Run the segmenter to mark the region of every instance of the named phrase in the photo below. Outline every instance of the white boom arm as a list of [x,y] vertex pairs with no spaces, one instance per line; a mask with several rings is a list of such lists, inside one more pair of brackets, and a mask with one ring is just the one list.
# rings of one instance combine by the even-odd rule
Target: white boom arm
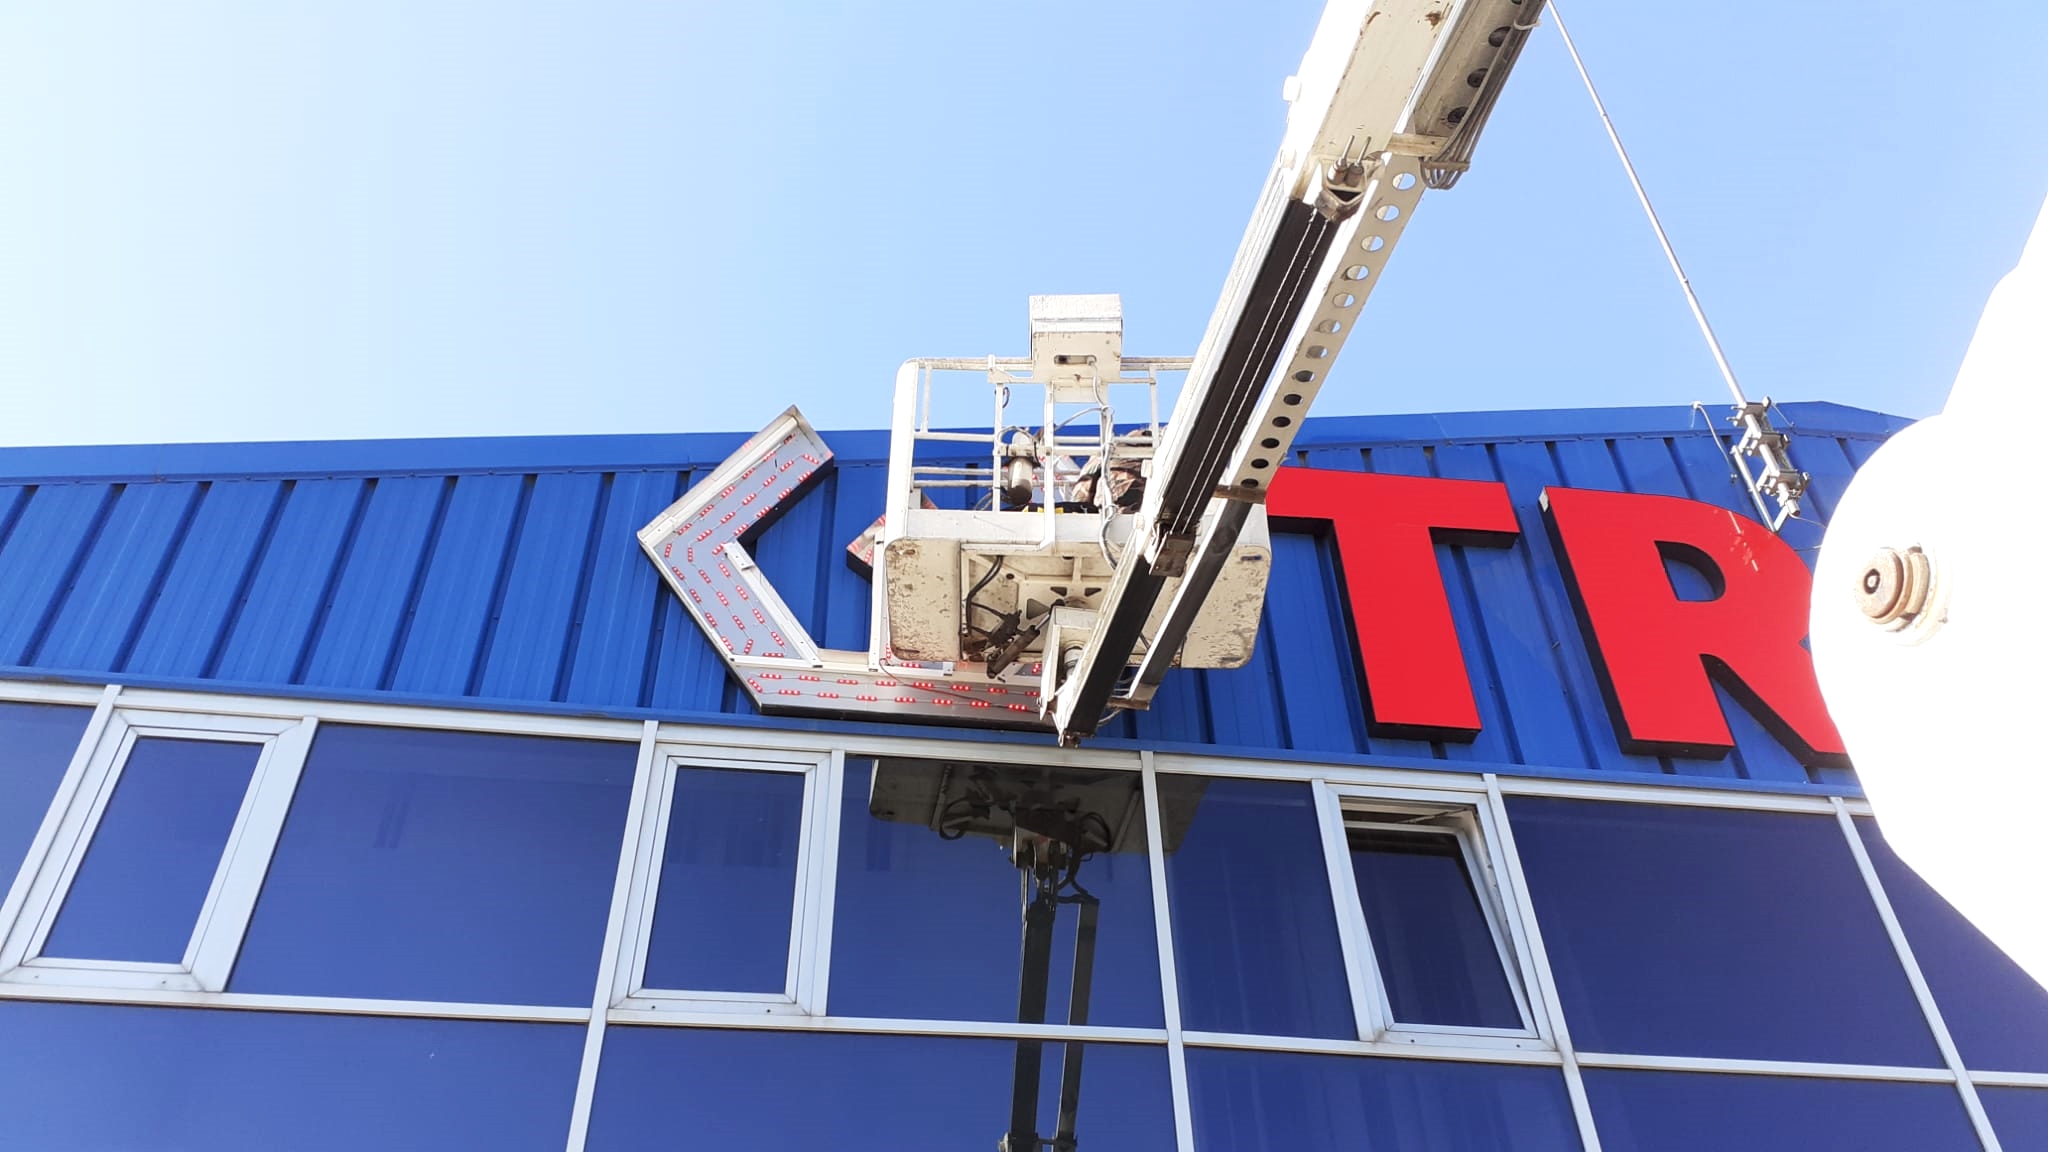
[[[1204,602],[1253,505],[1259,504],[1424,190],[1455,184],[1544,0],[1334,0],[1325,11],[1298,76],[1289,81],[1290,110],[1285,136],[1164,435],[1134,531],[1091,633],[1045,656],[1057,684],[1049,709],[1063,743],[1091,734],[1108,708],[1146,706]],[[1162,597],[1170,608],[1152,636],[1144,633]],[[1146,655],[1126,684],[1128,662],[1142,645]]]

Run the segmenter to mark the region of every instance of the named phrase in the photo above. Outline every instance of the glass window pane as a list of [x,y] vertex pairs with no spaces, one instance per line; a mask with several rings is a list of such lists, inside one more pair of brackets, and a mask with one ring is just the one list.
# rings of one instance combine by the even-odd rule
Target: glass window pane
[[[829,1149],[853,1152],[990,1149],[1015,1132],[1014,1148],[1036,1148],[1025,1137],[1054,1138],[1060,1131],[1062,1065],[1071,1047],[1079,1061],[1078,1091],[1070,1097],[1071,1133],[1080,1148],[1119,1152],[1168,1152],[1175,1147],[1169,1073],[1163,1047],[1110,1044],[1034,1044],[1008,1040],[612,1025],[607,1029],[587,1145],[591,1152],[659,1148],[748,1149]],[[1020,1048],[1027,1079],[1019,1085]]]
[[2048,993],[1894,853],[1874,821],[1860,817],[1856,823],[1884,888],[1966,1066],[1979,1070],[2048,1072]]
[[25,858],[59,784],[91,718],[92,708],[32,703],[0,702],[0,887],[10,882]]
[[1189,1086],[1197,1147],[1235,1152],[1387,1152],[1410,1149],[1432,1152],[1573,1152],[1581,1147],[1560,1071],[1553,1068],[1192,1048],[1187,1051]]
[[1840,827],[1831,815],[1517,797],[1508,800],[1514,833],[1575,1046],[1584,1051],[1686,1055],[1941,1067],[1941,1059]]
[[1184,1026],[1191,1030],[1355,1039],[1357,1034],[1335,918],[1335,907],[1311,790],[1308,784],[1161,774],[1159,786],[1174,941]]
[[255,743],[144,737],[135,740],[41,954],[51,957],[170,963],[181,963],[263,749]]
[[1583,1075],[1603,1152],[1808,1152],[1821,1148],[1872,1152],[1973,1152],[1980,1147],[1954,1085],[1722,1074],[1587,1070]]
[[2032,1088],[1991,1087],[1979,1085],[1977,1091],[2004,1152],[2048,1152],[2048,1090]]
[[586,1028],[580,1024],[540,1024],[0,1001],[0,1108],[8,1148],[87,1150],[205,1150],[209,1152],[412,1152],[476,1149],[559,1152],[565,1144]]
[[803,808],[805,777],[796,773],[677,767],[642,986],[650,989],[780,992],[785,990]]
[[[829,990],[831,1015],[994,1021],[1025,1019],[1138,1027],[1163,1027],[1162,993],[1153,916],[1140,778],[1136,772],[1045,768],[890,758],[846,762]],[[1043,898],[1029,895],[1025,870],[1012,862],[1019,828],[1042,862],[1078,843],[1084,855],[1048,864]],[[1075,996],[1076,972],[1086,974],[1085,996]]]
[[1348,832],[1352,867],[1374,951],[1395,1019],[1403,1023],[1516,1029],[1524,1026],[1494,935],[1470,875],[1460,839],[1453,833],[1353,827]]
[[622,840],[637,747],[623,743],[323,724],[316,736],[229,988],[246,992],[587,1007],[590,1003]]

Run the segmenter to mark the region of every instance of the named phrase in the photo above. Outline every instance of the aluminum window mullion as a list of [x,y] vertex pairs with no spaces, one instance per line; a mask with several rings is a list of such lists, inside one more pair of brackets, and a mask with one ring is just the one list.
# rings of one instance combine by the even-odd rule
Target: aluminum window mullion
[[1838,798],[1833,802],[1834,814],[1885,929],[1924,1016],[1926,1024],[1949,1071],[1953,1076],[1963,1105],[1985,1152],[2001,1152],[2001,1146],[1969,1073],[1893,908],[1846,804]]
[[785,962],[784,998],[802,1010],[805,978],[804,964],[808,957],[807,939],[808,907],[814,895],[811,873],[814,838],[807,834],[812,827],[817,793],[821,790],[820,769],[814,768],[805,772],[798,816],[799,823],[794,886]]
[[1598,1132],[1543,939],[1498,778],[1490,773],[1485,775],[1487,807],[1504,873],[1505,897],[1519,919],[1530,959],[1530,974],[1548,1018],[1550,1036],[1560,1056],[1569,1101],[1578,1124],[1583,1152],[1602,1152]]
[[805,835],[816,844],[815,867],[817,882],[810,896],[813,914],[805,920],[809,949],[804,967],[805,985],[799,1004],[810,1013],[820,1017],[828,1013],[829,984],[840,833],[840,813],[843,800],[846,751],[835,748],[823,766],[817,809],[808,815],[812,822]]
[[1521,1044],[1479,1044],[1431,1042],[1453,1039],[1421,1033],[1409,1034],[1398,1040],[1353,1040],[1274,1036],[1254,1034],[1189,1031],[1184,1034],[1187,1045],[1204,1048],[1383,1057],[1474,1063],[1558,1067],[1563,1059],[1555,1049]]
[[[118,690],[127,707],[183,714],[202,712],[241,718],[311,717],[324,722],[612,741],[637,740],[641,721],[400,703],[368,703],[301,697],[211,693],[180,689],[129,687]],[[930,735],[897,736],[722,725],[708,721],[663,722],[662,742],[694,744],[737,752],[768,750],[824,757],[843,745],[858,754],[951,758],[1027,756],[1035,763],[1058,767],[1131,767],[1132,752],[1121,749],[1060,749],[1004,742],[970,741]],[[1637,782],[1541,775],[1544,765],[1496,776],[1504,793],[1772,811],[1825,812],[1838,800],[1859,816],[1869,814],[1865,800],[1807,789],[1717,787],[1707,777],[1683,781],[1653,777]],[[1486,789],[1487,764],[1460,767],[1386,767],[1352,757],[1319,761],[1296,751],[1274,759],[1202,753],[1158,753],[1158,770],[1225,777],[1297,780],[1326,779],[1335,787],[1430,789],[1463,794],[1468,804]],[[38,682],[0,680],[0,699],[70,703],[91,703],[95,688]]]
[[1554,1046],[1561,1044],[1552,1027],[1556,1007],[1539,978],[1524,919],[1527,896],[1514,888],[1507,873],[1506,858],[1509,848],[1500,830],[1504,824],[1490,803],[1474,809],[1470,815],[1484,849],[1483,862],[1492,898],[1497,902],[1499,937],[1511,954],[1508,958],[1528,1024],[1541,1039]]
[[120,686],[110,684],[102,686],[0,678],[0,701],[8,702],[95,705],[111,691],[118,691]]
[[111,796],[134,740],[134,732],[121,713],[114,713],[103,732],[78,790],[73,794],[45,856],[37,863],[37,874],[0,955],[0,971],[6,971],[39,956]]
[[110,684],[103,689],[26,854],[0,905],[0,972],[15,966],[23,958],[12,955],[12,927],[23,913],[42,871],[42,863],[53,849],[81,788],[85,786],[108,727],[114,722],[116,704],[122,688]]
[[651,944],[653,919],[660,896],[660,874],[664,862],[678,776],[675,754],[663,755],[658,748],[655,756],[657,781],[651,809],[652,819],[647,829],[649,840],[645,852],[646,867],[634,889],[638,897],[631,931],[633,946],[623,967],[621,998],[639,996],[644,988],[647,957]]
[[291,805],[318,723],[307,717],[288,730],[268,740],[254,770],[243,807],[223,849],[215,880],[201,909],[185,959],[194,978],[204,991],[224,991],[240,948]]
[[1393,1023],[1393,1015],[1353,874],[1344,812],[1338,797],[1324,780],[1314,780],[1311,785],[1346,974],[1355,1020],[1356,1040],[1378,1039]]
[[1954,1071],[1945,1068],[1827,1063],[1821,1062],[1640,1054],[1579,1053],[1576,1058],[1583,1067],[1634,1070],[1669,1071],[1847,1080],[1873,1080],[1904,1083],[1956,1083]]
[[581,1152],[585,1147],[608,1016],[623,950],[633,946],[628,937],[628,911],[644,838],[641,832],[655,770],[659,723],[649,720],[643,724],[627,818],[622,829],[622,840],[592,1003],[586,1022],[586,1031],[565,1152]]
[[1190,1089],[1185,1057],[1185,1044],[1166,875],[1163,821],[1160,809],[1157,774],[1152,752],[1144,751],[1140,753],[1141,794],[1147,833],[1149,877],[1151,882],[1156,944],[1162,985],[1162,1009],[1165,1028],[1177,1152],[1195,1152]]
[[1525,992],[1525,972],[1507,939],[1507,916],[1489,855],[1488,839],[1472,812],[1458,813],[1456,835],[1475,900],[1479,902],[1495,946],[1495,954],[1509,985],[1526,1032],[1532,1035],[1541,1035],[1528,997]]
[[613,911],[620,919],[620,936],[610,969],[611,989],[602,1010],[627,999],[637,985],[637,959],[645,936],[642,910],[651,903],[650,889],[655,862],[660,858],[655,851],[670,782],[658,732],[650,738],[644,725],[641,752],[645,770],[638,765],[620,866],[626,870],[624,904]]

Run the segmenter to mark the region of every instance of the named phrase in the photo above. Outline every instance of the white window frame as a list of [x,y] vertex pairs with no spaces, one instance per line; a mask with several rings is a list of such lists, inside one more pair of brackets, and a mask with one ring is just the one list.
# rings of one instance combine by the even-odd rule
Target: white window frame
[[[46,819],[47,851],[24,867],[34,871],[24,901],[6,925],[0,948],[0,984],[220,993],[225,989],[292,799],[318,721],[306,716],[266,717],[172,712],[116,707],[94,743],[75,787],[56,799]],[[138,740],[147,738],[249,743],[261,750],[180,962],[166,963],[47,957],[41,954]]]
[[[640,785],[645,789],[641,826],[635,832],[635,865],[628,895],[621,955],[612,990],[612,1008],[673,1012],[811,1016],[823,1014],[830,907],[830,863],[836,848],[836,806],[841,755],[768,750],[742,751],[731,748],[664,743],[655,748],[652,768]],[[718,990],[648,988],[644,980],[678,772],[693,768],[797,774],[804,778],[794,893],[784,988],[779,992],[741,992]]]
[[[1466,792],[1336,785],[1318,781],[1315,790],[1319,821],[1360,1039],[1433,1046],[1548,1050],[1555,1048],[1537,982],[1530,977],[1536,970],[1517,909],[1512,903],[1498,836],[1486,798]],[[1426,817],[1427,824],[1406,823],[1401,826],[1455,837],[1495,945],[1496,954],[1523,1023],[1513,1029],[1416,1023],[1398,1020],[1392,1009],[1351,866],[1348,831],[1352,826],[1395,825],[1396,821],[1374,821],[1370,817],[1381,814],[1407,818]]]

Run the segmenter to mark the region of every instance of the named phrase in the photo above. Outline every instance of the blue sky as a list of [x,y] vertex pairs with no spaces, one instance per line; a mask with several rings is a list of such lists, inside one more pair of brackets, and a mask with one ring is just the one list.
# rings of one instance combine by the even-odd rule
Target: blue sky
[[[1230,5],[1153,2],[664,4],[626,1],[66,2],[0,8],[0,444],[752,429],[795,401],[823,428],[880,425],[894,364],[909,355],[1021,354],[1030,292],[1120,291],[1132,354],[1191,352],[1282,131],[1281,81],[1297,66],[1321,6],[1316,0]],[[1709,6],[1568,0],[1564,11],[1749,393],[1827,400],[1919,416],[1939,409],[1989,288],[2013,263],[2048,186],[2048,4],[1729,0]],[[1725,393],[1551,26],[1525,54],[1464,183],[1426,198],[1319,404],[1321,413],[1720,402]]]

